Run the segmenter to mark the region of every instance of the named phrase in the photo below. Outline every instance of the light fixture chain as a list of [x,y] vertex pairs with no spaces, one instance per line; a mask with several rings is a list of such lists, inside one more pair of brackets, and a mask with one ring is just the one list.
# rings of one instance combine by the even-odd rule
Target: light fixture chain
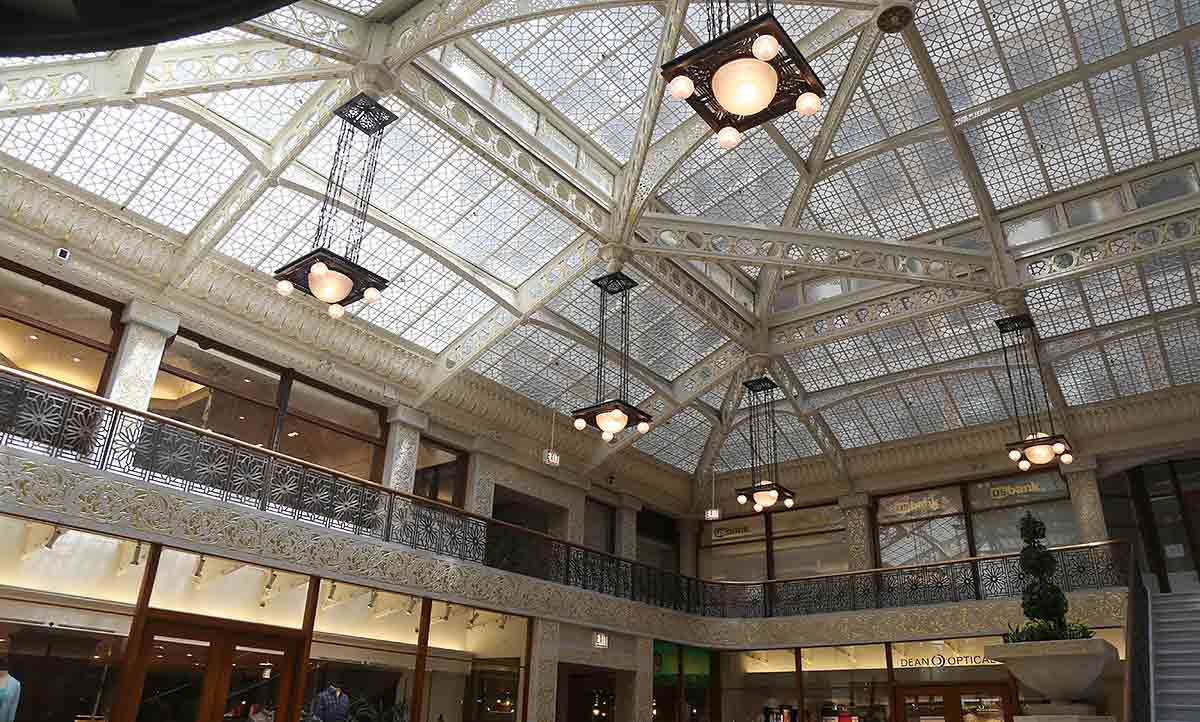
[[620,398],[625,401],[629,400],[630,330],[629,290],[624,288],[621,292],[621,314],[622,334],[621,359]]
[[313,242],[313,248],[328,247],[334,245],[327,240],[333,232],[332,227],[337,205],[343,192],[345,175],[349,166],[347,148],[354,131],[351,124],[343,118],[324,197],[319,214],[317,227]]

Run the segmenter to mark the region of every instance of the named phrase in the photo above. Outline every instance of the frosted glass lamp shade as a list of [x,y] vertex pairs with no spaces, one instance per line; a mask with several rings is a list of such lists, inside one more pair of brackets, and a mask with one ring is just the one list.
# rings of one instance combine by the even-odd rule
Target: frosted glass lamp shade
[[775,97],[778,84],[778,73],[771,65],[756,58],[739,58],[725,64],[713,75],[712,82],[713,93],[721,107],[731,114],[742,116],[749,116],[760,112],[768,106]]
[[[318,262],[309,273],[308,280],[310,290],[315,297],[326,303],[333,304],[338,303],[345,299],[353,289],[353,281],[349,276],[329,268],[323,263]],[[322,266],[325,270],[319,272],[317,267]]]

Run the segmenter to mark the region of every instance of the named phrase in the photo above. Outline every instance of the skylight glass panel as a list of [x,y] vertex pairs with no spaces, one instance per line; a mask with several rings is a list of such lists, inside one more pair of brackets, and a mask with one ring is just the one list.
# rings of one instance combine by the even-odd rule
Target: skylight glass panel
[[904,401],[916,423],[920,434],[938,433],[960,428],[963,424],[954,401],[946,388],[939,379],[930,379],[926,378],[902,384],[897,387],[897,392]]
[[997,208],[1006,208],[1047,194],[1049,190],[1041,170],[1033,143],[1026,132],[1021,114],[1018,110],[1011,110],[996,115],[965,130],[966,137],[991,196]]
[[188,233],[247,166],[247,160],[230,145],[207,129],[186,118],[154,106],[139,106],[134,108],[104,107],[97,112],[53,172],[65,180],[182,233]]
[[1094,348],[1079,352],[1053,363],[1054,374],[1058,381],[1067,404],[1074,406],[1114,399],[1113,387],[1106,368],[1102,351]]
[[882,328],[869,334],[880,355],[881,360],[888,373],[893,373],[930,364],[933,360],[914,322],[905,322]]
[[1149,313],[1149,303],[1143,288],[1137,269],[1134,264],[1127,264],[1084,275],[1079,279],[1096,325],[1103,325],[1133,318]]
[[944,139],[937,139],[900,147],[895,151],[913,185],[917,199],[921,202],[930,219],[931,231],[975,217],[978,213],[967,181],[955,156],[951,141]]
[[842,448],[855,448],[880,443],[880,438],[866,417],[866,410],[855,400],[850,400],[821,410],[820,414],[826,421]]
[[361,16],[366,16],[382,3],[384,0],[320,0],[326,4]]
[[1174,383],[1178,385],[1200,383],[1200,318],[1195,317],[1166,323],[1159,326],[1167,361]]
[[224,45],[247,40],[263,41],[267,39],[262,36],[233,27],[224,27],[216,30],[158,44],[158,49],[166,49]]
[[[580,230],[574,223],[503,174],[488,161],[456,141],[394,98],[385,103],[400,117],[384,132],[371,203],[514,287],[535,274],[552,257],[579,236]],[[328,173],[339,129],[331,124],[300,156],[300,161],[322,174]]]
[[1060,0],[1008,0],[1007,2],[988,4],[993,27],[1017,89],[1026,87],[1042,80],[1068,72],[1077,66],[1072,44],[1072,39],[1061,10]]
[[1134,45],[1140,45],[1179,29],[1179,17],[1177,13],[1176,3],[1169,0],[1122,0],[1130,36]]
[[1152,330],[1122,337],[1104,343],[1104,352],[1116,386],[1118,396],[1123,397],[1165,388],[1170,385],[1156,333]]
[[635,448],[687,473],[694,472],[702,454],[712,426],[707,418],[693,407],[689,407],[676,412],[666,423],[653,422],[650,432],[637,439],[633,444]]
[[1133,67],[1123,66],[1097,76],[1088,80],[1104,140],[1115,171],[1120,172],[1152,161],[1154,157],[1150,130],[1141,102]]
[[964,425],[977,425],[1005,421],[1011,417],[1011,405],[1004,393],[1008,393],[1007,379],[998,377],[991,372],[964,373],[947,376],[942,379],[953,399]]
[[903,239],[917,235],[930,229],[931,222],[924,209],[917,191],[895,153],[888,152],[875,156],[849,167],[846,171],[849,181],[855,186],[860,198],[869,199],[868,209],[877,229],[875,236],[887,239]]
[[8,155],[45,171],[52,173],[86,125],[99,111],[91,109],[82,109],[55,113],[37,114],[8,118],[0,118],[0,151]]
[[1183,49],[1175,47],[1136,62],[1137,72],[1141,75],[1145,100],[1159,158],[1166,158],[1195,148],[1200,140],[1200,129],[1197,118],[1196,102]]
[[189,97],[210,110],[265,141],[270,142],[296,114],[304,104],[321,86],[320,80],[297,83],[235,89],[213,93],[198,94]]
[[1193,302],[1189,288],[1189,284],[1183,255],[1179,253],[1162,253],[1146,258],[1141,264],[1153,312],[1160,312],[1189,305]]
[[999,54],[992,40],[978,3],[958,0],[932,0],[918,6],[915,23],[925,43],[954,110],[960,111],[996,98],[1012,90],[1003,68]]
[[802,219],[801,227],[813,228],[811,223],[815,221],[819,229],[838,233],[870,237],[879,235],[879,230],[875,225],[864,200],[859,194],[850,175],[845,169],[814,184],[807,203],[806,212]]
[[[814,57],[808,58],[815,74],[821,79],[826,89],[826,106],[835,96],[841,80],[844,75],[859,36],[855,34],[821,54]],[[826,116],[825,112],[809,117],[802,116],[798,113],[790,112],[773,121],[773,125],[780,131],[797,152],[806,158]]]
[[1120,10],[1116,0],[1065,0],[1070,22],[1084,63],[1092,63],[1126,49],[1125,37],[1121,25]]
[[[357,304],[351,311],[360,318],[437,353],[494,307],[494,301],[443,265],[422,253],[406,241],[368,224],[359,259],[361,263],[388,279],[390,284],[376,304]],[[265,192],[222,241],[217,250],[267,274],[310,249],[315,236],[320,200],[282,187],[274,187]]]
[[1087,94],[1082,84],[1075,84],[1042,96],[1027,103],[1024,107],[1053,190],[1063,190],[1109,174],[1105,157],[1105,150],[1098,129],[1091,113]]
[[864,88],[860,86],[856,91],[838,127],[829,151],[830,156],[844,154],[881,141],[887,135],[865,92]]
[[742,423],[729,432],[718,454],[716,465],[717,471],[721,473],[749,468],[752,462],[752,454],[749,440],[745,432],[747,425]]
[[662,17],[652,6],[635,6],[566,14],[552,20],[548,26],[537,26],[537,35],[519,33],[514,26],[489,30],[474,36],[477,42],[508,65],[509,69],[619,160],[626,161],[632,148],[634,132],[640,119],[642,102],[656,55],[658,39],[661,33]]
[[1063,334],[1088,328],[1091,324],[1083,304],[1083,297],[1077,281],[1072,278],[1062,281],[1029,289],[1026,296],[1026,301],[1037,326],[1040,336],[1044,338]]
[[864,73],[862,84],[888,135],[896,135],[938,119],[937,111],[902,35],[898,34],[885,34]]
[[904,401],[893,387],[859,397],[858,402],[878,436],[880,442],[894,441],[916,435],[916,423]]
[[836,363],[830,356],[824,345],[819,345],[800,349],[786,356],[786,360],[796,373],[804,387],[809,392],[818,391],[835,387],[845,383]]
[[884,374],[886,371],[875,347],[867,335],[858,335],[832,341],[825,345],[846,382],[853,383]]
[[741,223],[780,224],[799,175],[788,158],[766,131],[760,128],[746,134],[745,140],[734,149],[726,151],[719,149],[715,143],[702,143],[699,149],[685,160],[664,186],[659,196],[675,211],[687,215],[707,216]]
[[777,412],[776,421],[779,435],[778,452],[780,462],[821,454],[820,448],[799,417],[793,414],[784,412]]
[[[633,269],[626,267],[624,272],[639,283],[630,293],[631,320],[630,325],[630,356],[666,379],[672,380],[716,350],[727,340],[722,332],[699,317]],[[551,309],[595,336],[599,327],[599,292],[588,278],[581,278],[553,298],[548,305]],[[611,323],[615,323],[616,308],[610,307]]]

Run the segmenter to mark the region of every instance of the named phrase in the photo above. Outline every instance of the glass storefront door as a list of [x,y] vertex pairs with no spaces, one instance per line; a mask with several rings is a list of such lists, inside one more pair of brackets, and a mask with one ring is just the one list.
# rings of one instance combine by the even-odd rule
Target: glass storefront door
[[148,625],[141,657],[142,664],[140,698],[136,714],[137,722],[285,722],[291,691],[298,645],[294,638],[264,634],[255,634],[202,625],[151,620]]
[[1011,722],[1014,708],[1011,690],[999,685],[898,687],[896,693],[902,722]]

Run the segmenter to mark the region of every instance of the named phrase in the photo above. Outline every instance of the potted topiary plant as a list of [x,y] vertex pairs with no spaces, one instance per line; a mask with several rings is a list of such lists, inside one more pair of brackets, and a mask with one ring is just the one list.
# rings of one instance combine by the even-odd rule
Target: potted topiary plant
[[1042,542],[1046,535],[1045,524],[1028,511],[1020,521],[1020,532],[1024,545],[1020,557],[1020,569],[1029,580],[1023,590],[1022,608],[1027,620],[1004,636],[1005,644],[987,646],[984,653],[987,657],[1004,663],[1019,681],[1050,699],[1050,705],[1028,705],[1026,711],[1040,715],[1094,715],[1094,707],[1087,704],[1072,704],[1084,696],[1110,662],[1116,659],[1116,651],[1107,641],[1093,638],[1094,632],[1084,623],[1067,623],[1068,599],[1053,579],[1058,561]]

